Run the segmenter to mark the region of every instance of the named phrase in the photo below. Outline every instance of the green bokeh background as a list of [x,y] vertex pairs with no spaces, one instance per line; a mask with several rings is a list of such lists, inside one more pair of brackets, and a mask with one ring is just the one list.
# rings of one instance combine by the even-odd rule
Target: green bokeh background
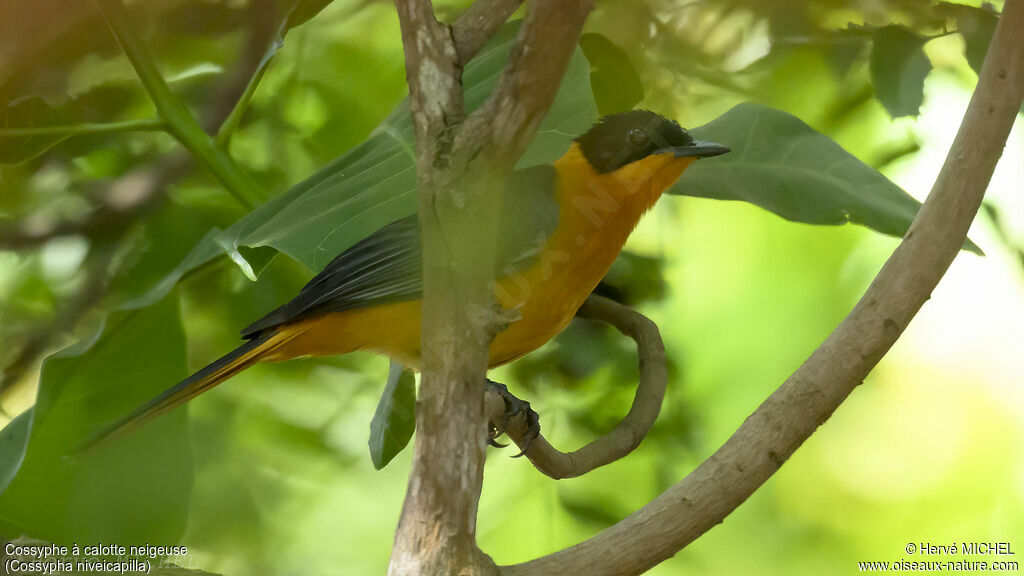
[[[987,195],[1002,223],[980,217],[970,234],[988,256],[962,253],[904,337],[858,390],[771,480],[724,522],[651,574],[844,574],[857,572],[857,560],[900,560],[907,542],[1007,541],[1024,550],[1024,269],[1019,246],[1024,245],[1024,139],[1017,127]],[[631,285],[657,285],[636,305],[661,326],[673,375],[662,413],[648,440],[631,456],[579,479],[552,481],[506,450],[489,452],[478,526],[480,544],[499,564],[522,561],[578,543],[644,505],[712,453],[848,312],[898,241],[856,226],[822,227],[790,223],[748,204],[671,196],[660,203],[630,239],[629,250],[659,265],[625,274]],[[917,2],[724,2],[603,0],[587,26],[627,50],[646,89],[642,105],[678,119],[685,126],[704,124],[742,101],[755,101],[793,113],[923,200],[937,174],[976,80],[958,34],[946,35]],[[379,574],[385,569],[410,467],[408,449],[382,471],[375,471],[367,451],[368,427],[387,374],[387,360],[357,353],[348,357],[257,366],[191,403],[188,412],[195,471],[184,542],[194,566],[224,574]],[[406,94],[398,25],[390,3],[337,0],[311,22],[290,32],[229,151],[269,190],[277,194],[366,138]],[[11,8],[22,31],[0,47],[0,96],[39,95],[77,121],[107,121],[151,115],[152,108],[103,25],[85,6],[43,1],[53,21],[41,22]],[[594,327],[577,326],[536,353],[493,374],[538,409],[547,438],[564,450],[580,446],[624,415],[634,388],[630,343]],[[170,136],[134,134],[71,139],[31,162],[0,169],[0,213],[5,223],[72,216],[88,211],[95,186],[175,148]],[[276,257],[254,283],[229,262],[207,268],[186,279],[177,291],[192,370],[236,346],[238,329],[292,295],[312,273],[287,257]],[[226,228],[244,213],[207,175],[195,169],[169,189],[169,199],[126,230],[112,286],[123,297],[137,293],[172,269],[211,227]],[[58,319],[86,280],[101,241],[73,235],[28,250],[0,251],[0,356],[7,365],[38,327]],[[173,86],[198,110],[216,79],[230,71],[247,38],[235,23],[245,3],[165,1],[142,10],[145,32]],[[923,45],[929,64],[921,113],[894,119],[873,92],[867,41],[858,33],[826,34],[848,24],[899,24],[937,37]],[[3,396],[1,405],[11,418],[33,404],[39,364],[33,364]],[[57,348],[94,332],[103,308],[98,305],[48,347]],[[441,15],[456,15],[464,4],[438,3]]]

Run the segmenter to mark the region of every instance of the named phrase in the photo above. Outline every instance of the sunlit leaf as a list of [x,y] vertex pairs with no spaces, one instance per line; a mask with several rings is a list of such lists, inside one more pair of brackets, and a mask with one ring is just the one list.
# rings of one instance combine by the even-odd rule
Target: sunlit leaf
[[[833,141],[790,114],[748,102],[735,107],[709,124],[692,130],[696,137],[730,146],[732,150],[729,154],[696,162],[669,193],[727,200],[741,200],[754,204],[792,221],[823,225],[837,225],[853,222],[891,236],[903,236],[920,207],[920,203],[880,173],[860,161]],[[970,241],[967,247],[979,251]]]
[[981,8],[967,5],[948,2],[941,2],[936,5],[935,10],[939,15],[956,20],[956,31],[963,37],[965,55],[968,63],[976,73],[979,73],[999,19],[999,15],[991,4],[985,3]]
[[68,137],[65,133],[27,136],[4,136],[1,132],[5,129],[22,129],[58,126],[65,123],[60,114],[39,97],[31,97],[12,102],[0,108],[0,165],[10,165],[22,163],[39,155]]
[[414,373],[398,363],[391,362],[388,379],[375,413],[371,422],[369,442],[369,447],[372,461],[376,469],[382,469],[407,445],[415,429],[415,409],[416,395]]
[[580,38],[579,44],[591,67],[590,78],[594,97],[598,111],[601,116],[628,111],[644,99],[644,93],[641,80],[627,53],[604,36],[596,33],[587,33]]
[[933,66],[922,49],[928,39],[901,26],[891,25],[872,30],[872,49],[870,61],[870,69],[877,96],[892,117],[917,115],[923,100],[924,81]]
[[[38,397],[31,420],[20,420],[3,430],[2,477],[7,476],[19,453],[16,440],[25,441],[24,460],[0,497],[0,531],[6,534],[24,534],[60,543],[96,541],[136,544],[147,542],[176,542],[184,528],[192,471],[184,410],[176,411],[85,453],[69,458],[75,447],[89,435],[186,375],[185,339],[180,320],[177,299],[173,295],[140,312],[114,315],[95,335],[46,359],[42,369]],[[18,429],[30,422],[27,436]]]

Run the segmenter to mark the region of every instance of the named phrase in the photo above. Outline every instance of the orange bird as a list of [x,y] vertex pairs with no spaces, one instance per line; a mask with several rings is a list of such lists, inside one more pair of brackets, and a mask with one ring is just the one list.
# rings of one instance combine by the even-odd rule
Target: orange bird
[[[518,317],[490,345],[490,367],[510,362],[536,349],[562,331],[611,266],[640,219],[695,160],[728,152],[723,145],[697,141],[675,122],[649,111],[633,111],[605,117],[574,141],[565,155],[550,165],[533,166],[513,172],[505,186],[494,276],[496,301],[506,309],[518,311]],[[416,214],[391,223],[339,254],[292,299],[242,330],[245,343],[174,386],[95,436],[88,445],[166,412],[257,363],[311,356],[328,356],[369,349],[412,367],[419,366],[422,283],[420,233]]]

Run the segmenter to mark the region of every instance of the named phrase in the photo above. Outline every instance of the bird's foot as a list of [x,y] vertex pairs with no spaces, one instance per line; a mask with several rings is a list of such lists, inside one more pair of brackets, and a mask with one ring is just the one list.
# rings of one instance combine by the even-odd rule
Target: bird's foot
[[491,421],[491,428],[488,439],[489,445],[501,448],[508,446],[495,441],[497,437],[504,433],[507,428],[510,419],[521,414],[525,414],[527,426],[527,431],[523,439],[520,453],[512,457],[517,458],[523,456],[531,444],[540,434],[539,414],[532,409],[529,402],[519,399],[510,393],[505,385],[488,379],[486,385],[488,389],[498,394],[504,400],[506,410],[499,425]]

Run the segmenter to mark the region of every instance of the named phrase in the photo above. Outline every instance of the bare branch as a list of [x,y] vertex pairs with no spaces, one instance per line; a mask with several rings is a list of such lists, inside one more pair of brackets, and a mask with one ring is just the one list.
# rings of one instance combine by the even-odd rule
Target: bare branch
[[459,16],[452,25],[452,33],[458,56],[458,63],[463,67],[487,44],[508,18],[521,4],[523,0],[477,0]]
[[410,92],[410,108],[416,130],[418,150],[418,172],[422,186],[424,176],[430,176],[435,165],[443,162],[441,152],[450,149],[450,128],[460,120],[463,114],[463,98],[461,80],[461,69],[456,63],[457,53],[449,26],[436,20],[430,0],[394,0],[400,21],[405,57],[406,74]]
[[469,118],[461,135],[467,139],[469,148],[493,150],[490,160],[499,171],[510,170],[529,144],[554,98],[577,42],[584,23],[593,5],[592,0],[560,0],[556,2],[535,2],[530,4],[516,44],[497,87],[486,102]]
[[[640,378],[632,406],[627,414],[613,430],[576,451],[567,454],[559,451],[540,435],[530,443],[524,454],[539,471],[555,479],[576,477],[626,456],[638,446],[653,425],[660,410],[667,383],[664,346],[657,326],[649,319],[628,307],[601,296],[591,295],[579,312],[579,316],[608,323],[637,342]],[[527,429],[526,416],[520,415],[510,422],[505,432],[518,446],[523,447]],[[504,402],[498,394],[487,394],[488,415],[492,422],[500,422],[505,409]]]
[[501,574],[516,575],[557,573],[599,575],[639,574],[671,556],[725,518],[775,472],[790,455],[822,424],[882,358],[929,296],[963,245],[1024,96],[1024,0],[1008,0],[959,132],[930,195],[904,239],[850,314],[801,367],[746,420],[722,447],[682,481],[621,522],[574,547],[526,563],[503,568]]
[[[436,20],[429,0],[395,0],[402,31],[411,111],[416,132],[419,209],[423,256],[423,285],[421,359],[422,377],[416,418],[418,430],[408,488],[389,567],[389,575],[494,574],[495,565],[475,544],[476,515],[482,481],[487,431],[483,392],[490,342],[507,321],[494,299],[492,276],[498,203],[494,201],[504,177],[521,155],[551,103],[590,5],[583,1],[533,2],[498,89],[491,96],[490,112],[510,112],[509,119],[475,113],[476,122],[465,122],[461,65],[487,41],[514,7],[511,3],[486,0],[461,19],[466,27],[457,32]],[[508,101],[522,97],[522,107]],[[501,141],[494,135],[515,134]],[[466,44],[457,50],[457,37]],[[544,58],[534,51],[545,49]]]
[[464,214],[464,169],[451,167],[452,135],[464,115],[461,69],[449,26],[435,20],[430,0],[395,0],[401,25],[411,112],[416,132],[419,214],[423,251],[422,377],[416,413],[418,431],[405,501],[396,534],[388,571],[390,576],[494,573],[494,563],[478,550],[475,541],[476,514],[482,480],[486,423],[483,411],[482,381],[486,366],[488,336],[467,310],[485,306],[487,285],[483,275],[471,273],[486,256],[467,250],[465,226],[474,222]]

